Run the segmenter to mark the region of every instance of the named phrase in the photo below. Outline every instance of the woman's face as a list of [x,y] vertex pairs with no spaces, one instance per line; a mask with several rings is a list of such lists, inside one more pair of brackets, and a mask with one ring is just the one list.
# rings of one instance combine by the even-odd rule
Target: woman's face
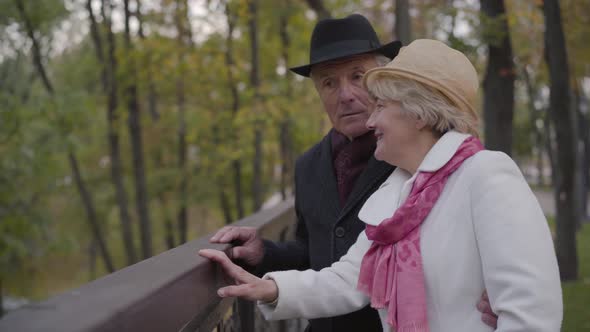
[[376,159],[381,160],[393,165],[399,166],[404,164],[403,161],[411,156],[413,150],[412,146],[416,142],[420,132],[417,119],[415,116],[403,109],[402,104],[397,101],[386,101],[377,99],[374,103],[373,111],[367,123],[367,127],[374,132],[377,139],[377,146],[374,154]]

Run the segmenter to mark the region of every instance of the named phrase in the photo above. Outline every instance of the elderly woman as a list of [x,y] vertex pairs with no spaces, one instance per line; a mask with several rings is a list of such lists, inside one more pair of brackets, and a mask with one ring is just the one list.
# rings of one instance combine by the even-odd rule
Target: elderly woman
[[559,331],[562,318],[562,298],[557,263],[547,222],[534,196],[515,163],[504,153],[484,150],[477,136],[477,116],[474,108],[478,87],[476,70],[463,54],[437,41],[417,40],[401,50],[398,56],[387,65],[368,71],[363,78],[365,86],[375,99],[374,111],[366,124],[378,137],[375,157],[398,167],[367,201],[358,216],[366,223],[366,230],[340,261],[320,271],[286,271],[269,273],[262,279],[254,277],[232,263],[221,251],[202,250],[200,254],[220,263],[239,284],[219,289],[219,296],[238,296],[259,301],[259,306],[267,319],[283,319],[297,317],[313,318],[337,315],[354,311],[369,303],[379,311],[385,331],[492,331],[481,319],[474,305],[486,288],[492,309],[498,316],[497,331]]

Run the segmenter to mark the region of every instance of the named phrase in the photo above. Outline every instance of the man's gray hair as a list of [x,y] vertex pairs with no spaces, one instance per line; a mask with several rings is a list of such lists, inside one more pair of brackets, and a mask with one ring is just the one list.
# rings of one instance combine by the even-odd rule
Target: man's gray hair
[[376,53],[375,56],[375,60],[378,66],[384,66],[388,64],[391,60],[391,59],[379,53]]

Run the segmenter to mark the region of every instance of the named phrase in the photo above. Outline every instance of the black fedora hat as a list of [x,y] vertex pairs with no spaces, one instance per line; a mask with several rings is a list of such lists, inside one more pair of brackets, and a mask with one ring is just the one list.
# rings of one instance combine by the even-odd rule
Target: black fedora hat
[[395,57],[402,45],[400,41],[395,41],[382,46],[376,33],[369,21],[363,16],[359,14],[353,14],[347,17],[339,19],[325,19],[318,22],[313,31],[310,44],[310,57],[309,64],[291,68],[289,69],[295,73],[307,77],[309,77],[312,66],[319,63],[340,58],[372,52],[380,53],[391,59]]

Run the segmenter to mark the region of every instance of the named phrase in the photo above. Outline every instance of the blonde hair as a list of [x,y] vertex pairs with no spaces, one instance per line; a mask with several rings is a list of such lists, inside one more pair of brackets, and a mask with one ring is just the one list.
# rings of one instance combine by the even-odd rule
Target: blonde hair
[[368,90],[372,97],[384,100],[394,100],[400,102],[404,110],[422,120],[437,133],[441,135],[450,130],[455,130],[462,133],[467,133],[479,138],[478,125],[478,119],[476,115],[463,111],[441,92],[431,87],[410,79],[397,77],[387,73],[376,73],[375,76],[366,82]]

